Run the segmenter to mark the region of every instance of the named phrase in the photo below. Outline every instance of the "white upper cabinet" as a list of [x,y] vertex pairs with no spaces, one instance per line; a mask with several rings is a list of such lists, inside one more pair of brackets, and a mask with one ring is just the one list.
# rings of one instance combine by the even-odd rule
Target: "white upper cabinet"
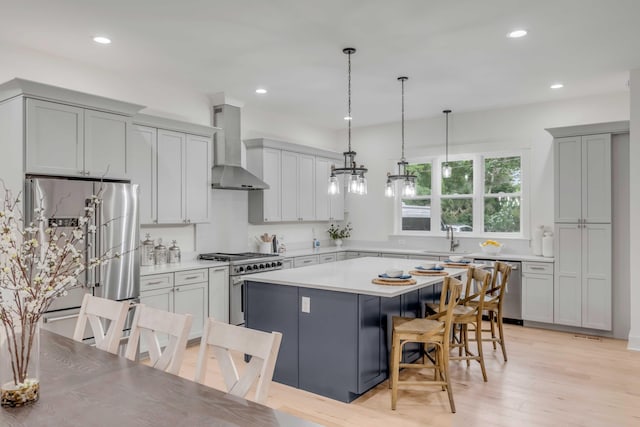
[[[147,126],[135,125],[132,132],[131,143],[128,152],[129,157],[135,165],[131,173],[131,181],[140,185],[140,224],[157,224],[202,223],[210,221],[210,205],[212,150],[212,137],[191,134]],[[146,117],[146,121],[151,121]]]
[[254,223],[280,222],[317,221],[342,220],[344,216],[344,202],[343,195],[329,197],[327,191],[331,164],[338,161],[327,156],[338,154],[326,151],[284,142],[262,139],[247,140],[247,169],[265,181],[271,188],[267,190],[249,192],[249,222]]
[[[315,168],[316,177],[315,182],[316,219],[322,221],[339,221],[344,219],[344,193],[342,190],[339,194],[333,195],[328,195],[328,181],[331,171],[331,166],[335,164],[336,160],[326,158],[316,157]],[[341,183],[342,176],[337,176]]]
[[184,147],[187,136],[183,133],[175,132],[162,129],[158,129],[157,136],[157,180],[158,184],[157,207],[158,223],[180,223],[186,221],[185,210],[185,186],[184,171],[183,167],[184,161]]
[[98,111],[52,102],[34,99],[26,99],[27,116],[26,125],[26,164],[28,173],[41,173],[70,176],[89,176],[99,178],[127,178],[127,145],[128,141],[127,128],[128,119],[126,116]]
[[156,199],[157,195],[156,154],[157,129],[144,126],[134,125],[131,136],[132,140],[128,147],[129,151],[128,160],[132,166],[130,175],[132,183],[139,183],[139,218],[140,224],[152,224],[157,222],[157,208]]
[[84,109],[66,105],[31,99],[27,99],[26,104],[27,113],[26,140],[26,173],[42,173],[56,175],[84,176]]
[[611,222],[611,138],[610,134],[595,135],[559,138],[555,139],[555,170],[556,182],[555,205],[555,222],[570,223],[580,222],[607,223]]
[[210,138],[194,135],[187,135],[185,150],[185,171],[186,217],[188,222],[195,223],[204,223],[209,221],[209,196],[211,191],[211,163],[212,155]]
[[127,147],[129,140],[127,133],[127,118],[119,115],[85,109],[84,114],[84,147],[85,171],[88,176],[111,178],[127,177],[130,168],[127,161]]

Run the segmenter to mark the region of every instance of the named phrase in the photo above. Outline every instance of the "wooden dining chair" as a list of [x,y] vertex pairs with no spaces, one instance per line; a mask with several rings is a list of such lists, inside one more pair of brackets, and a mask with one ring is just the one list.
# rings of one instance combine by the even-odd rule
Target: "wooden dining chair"
[[[219,365],[228,393],[241,397],[245,397],[254,383],[257,383],[254,400],[259,403],[264,403],[267,398],[282,337],[282,333],[276,332],[270,333],[223,323],[210,318],[206,321],[196,368],[195,381],[204,384],[210,348]],[[250,360],[240,375],[231,355],[231,350],[250,356]]]
[[[88,323],[93,333],[96,348],[115,354],[117,354],[128,312],[130,306],[128,302],[120,302],[93,296],[89,294],[85,294],[80,310],[73,335],[75,341],[82,342],[85,335],[86,328]],[[108,320],[109,324],[106,333],[103,325],[104,320]]]
[[[138,345],[142,339],[147,348],[152,367],[178,376],[183,359],[192,322],[192,315],[172,313],[147,306],[143,304],[137,304],[135,314],[125,356],[131,360],[136,360],[138,351]],[[158,334],[168,335],[168,342],[165,347],[161,348]]]
[[[483,329],[482,332],[491,333],[491,338],[483,338],[483,340],[487,340],[492,342],[494,351],[496,348],[496,343],[500,344],[504,361],[507,362],[507,356],[504,336],[503,323],[503,307],[505,296],[512,267],[506,263],[496,261],[494,265],[493,274],[490,287],[487,291],[484,302],[483,309],[487,314],[490,324],[490,329]],[[469,302],[470,305],[477,305],[478,301],[478,297]],[[498,336],[496,336],[496,328],[498,331]]]
[[[426,318],[406,318],[393,316],[392,321],[392,345],[390,367],[391,409],[395,411],[397,402],[399,385],[432,385],[441,386],[448,394],[451,411],[456,412],[449,374],[449,355],[450,337],[454,310],[458,304],[462,286],[460,281],[452,277],[445,277],[442,293],[447,298],[441,298],[439,306],[439,312]],[[401,363],[403,348],[407,343],[419,343],[423,345],[424,354],[422,358],[422,363]],[[434,369],[433,380],[399,380],[399,372],[401,368]],[[431,349],[435,350],[433,356],[429,353]]]

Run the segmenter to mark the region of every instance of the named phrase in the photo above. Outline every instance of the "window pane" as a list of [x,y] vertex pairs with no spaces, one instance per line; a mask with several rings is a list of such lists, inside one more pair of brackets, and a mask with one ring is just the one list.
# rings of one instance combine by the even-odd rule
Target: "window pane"
[[402,199],[402,230],[412,230],[429,231],[431,228],[430,200]]
[[462,161],[457,161],[449,162],[449,165],[452,169],[451,177],[442,179],[442,194],[446,195],[461,194],[473,194],[473,161],[469,160],[464,160]]
[[504,157],[498,158],[485,159],[485,194],[508,193],[517,193],[521,191],[521,157]]
[[416,196],[426,196],[431,195],[431,163],[426,163],[422,164],[413,164],[407,165],[406,171],[417,176],[416,183]]
[[453,226],[454,231],[463,232],[469,232],[473,231],[473,203],[472,199],[441,199],[441,206],[442,210],[441,217],[443,222],[442,227],[447,226]]
[[502,197],[498,198],[492,197],[487,197],[484,202],[484,232],[520,232],[520,197]]

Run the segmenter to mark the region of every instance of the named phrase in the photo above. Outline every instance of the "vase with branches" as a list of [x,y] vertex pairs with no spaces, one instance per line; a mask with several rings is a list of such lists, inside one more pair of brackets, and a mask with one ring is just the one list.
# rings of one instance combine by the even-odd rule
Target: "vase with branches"
[[91,259],[86,258],[84,249],[89,243],[88,235],[97,232],[91,221],[101,203],[100,192],[88,199],[85,206],[80,207],[77,220],[72,227],[58,227],[54,219],[50,219],[44,209],[36,208],[33,213],[33,221],[25,224],[22,213],[20,197],[12,197],[11,192],[5,188],[4,202],[0,215],[0,387],[2,406],[20,406],[37,401],[39,397],[39,322],[54,300],[67,294],[68,290],[79,285],[78,278],[84,272],[121,255],[111,251]]
[[351,235],[352,228],[350,223],[348,223],[342,227],[338,225],[332,223],[327,231],[336,246],[341,246],[343,242],[343,239],[349,238]]

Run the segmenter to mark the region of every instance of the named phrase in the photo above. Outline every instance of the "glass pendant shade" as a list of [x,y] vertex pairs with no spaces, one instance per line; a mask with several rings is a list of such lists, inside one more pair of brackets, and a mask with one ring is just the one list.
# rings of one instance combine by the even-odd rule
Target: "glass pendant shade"
[[415,183],[411,180],[408,179],[404,181],[403,185],[403,189],[402,193],[403,197],[411,197],[415,196]]
[[328,194],[331,195],[335,195],[340,194],[339,182],[337,176],[333,175],[331,175],[328,182]]
[[386,183],[385,190],[385,197],[391,198],[395,196],[394,186],[393,182],[389,179],[388,178]]
[[355,159],[356,152],[352,150],[351,141],[351,124],[352,120],[351,107],[351,55],[356,52],[356,48],[345,48],[342,52],[348,56],[348,109],[347,114],[344,118],[348,123],[348,131],[347,135],[348,143],[348,150],[343,153],[344,159],[344,164],[339,167],[332,167],[329,180],[328,193],[331,195],[339,194],[339,184],[336,175],[344,175],[345,179],[344,183],[348,192],[353,194],[362,195],[367,194],[367,183],[364,174],[369,171],[362,165],[358,166]]
[[452,174],[452,170],[451,166],[448,163],[444,163],[442,167],[442,177],[445,178],[450,178]]

